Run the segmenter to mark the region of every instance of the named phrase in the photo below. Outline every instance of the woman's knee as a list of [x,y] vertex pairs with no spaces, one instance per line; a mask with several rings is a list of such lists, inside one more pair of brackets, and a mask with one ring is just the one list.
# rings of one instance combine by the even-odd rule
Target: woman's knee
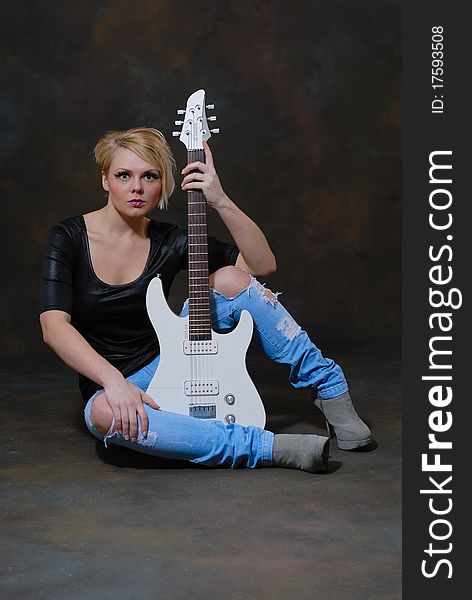
[[235,266],[227,266],[221,268],[210,276],[210,284],[212,288],[227,297],[233,297],[237,295],[251,284],[251,276],[245,271]]
[[94,427],[104,435],[108,432],[113,421],[113,414],[111,409],[106,400],[105,393],[100,393],[95,399],[92,404],[90,416]]

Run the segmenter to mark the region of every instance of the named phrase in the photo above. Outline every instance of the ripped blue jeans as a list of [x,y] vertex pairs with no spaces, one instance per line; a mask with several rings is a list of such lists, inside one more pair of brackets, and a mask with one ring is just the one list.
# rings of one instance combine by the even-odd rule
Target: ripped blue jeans
[[[139,428],[137,442],[127,440],[112,427],[105,437],[93,425],[90,414],[93,401],[104,390],[98,390],[89,400],[85,408],[85,418],[88,429],[97,439],[163,458],[181,459],[210,466],[249,467],[270,466],[272,459],[273,433],[257,427],[245,427],[235,424],[225,424],[219,421],[206,420],[154,409],[144,404],[149,420],[148,436],[144,438]],[[289,380],[294,387],[312,387],[319,398],[333,398],[347,391],[348,386],[341,368],[332,360],[324,357],[307,335],[278,300],[278,294],[273,294],[252,276],[249,286],[232,299],[212,289],[211,306],[212,328],[220,333],[233,328],[239,320],[242,310],[247,309],[252,316],[256,333],[267,356],[277,362],[291,366]],[[152,362],[127,378],[133,384],[146,391],[159,363],[159,355]],[[188,315],[188,301],[185,301],[180,317]]]

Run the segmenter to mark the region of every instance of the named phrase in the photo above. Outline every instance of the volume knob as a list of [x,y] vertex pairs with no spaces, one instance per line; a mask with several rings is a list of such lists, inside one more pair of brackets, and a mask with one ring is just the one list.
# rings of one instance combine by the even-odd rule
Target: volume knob
[[225,396],[225,400],[228,405],[232,405],[235,403],[235,399],[234,395],[230,394],[228,394]]
[[231,424],[235,423],[236,419],[234,415],[232,414],[227,414],[225,417],[225,422],[229,424]]

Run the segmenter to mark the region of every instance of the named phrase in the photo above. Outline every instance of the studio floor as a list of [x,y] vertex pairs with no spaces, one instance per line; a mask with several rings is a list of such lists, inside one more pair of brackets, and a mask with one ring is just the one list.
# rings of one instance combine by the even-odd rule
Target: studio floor
[[[331,466],[329,474],[314,475],[290,469],[268,468],[252,470],[211,469],[178,462],[159,460],[97,443],[82,423],[83,404],[76,387],[76,376],[45,351],[40,360],[11,362],[2,368],[1,389],[3,416],[1,423],[1,524],[2,550],[0,593],[2,600],[16,599],[107,600],[201,600],[391,600],[401,598],[401,416],[399,347],[372,346],[324,352],[338,360],[345,370],[358,411],[372,428],[378,447],[370,453],[339,452],[334,439],[331,445]],[[267,428],[278,433],[323,433],[324,421],[305,390],[294,390],[287,382],[288,370],[251,350],[247,366],[265,402],[268,419]]]

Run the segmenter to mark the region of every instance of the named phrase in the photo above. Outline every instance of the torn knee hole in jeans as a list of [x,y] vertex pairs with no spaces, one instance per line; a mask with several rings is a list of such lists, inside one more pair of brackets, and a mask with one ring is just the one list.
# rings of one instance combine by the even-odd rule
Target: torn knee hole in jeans
[[[290,315],[284,315],[276,327],[290,342],[301,332],[301,328]],[[261,283],[251,275],[251,282],[247,292],[250,294],[250,289],[255,288],[258,294],[270,305],[275,308],[278,301],[277,299],[281,292],[273,292],[265,287],[265,284]]]
[[[143,436],[141,431],[139,431],[138,436],[137,443],[146,446],[153,446],[156,441],[158,436],[157,432],[148,432],[146,437]],[[103,441],[106,448],[108,447],[107,444],[108,440],[112,438],[116,435],[122,435],[118,431],[115,426],[115,419],[113,418],[112,422],[108,431],[105,435]]]
[[265,284],[261,283],[251,275],[251,281],[248,290],[249,295],[252,288],[254,288],[257,292],[265,301],[267,303],[274,307],[276,306],[278,296],[283,292],[273,292],[265,287]]

